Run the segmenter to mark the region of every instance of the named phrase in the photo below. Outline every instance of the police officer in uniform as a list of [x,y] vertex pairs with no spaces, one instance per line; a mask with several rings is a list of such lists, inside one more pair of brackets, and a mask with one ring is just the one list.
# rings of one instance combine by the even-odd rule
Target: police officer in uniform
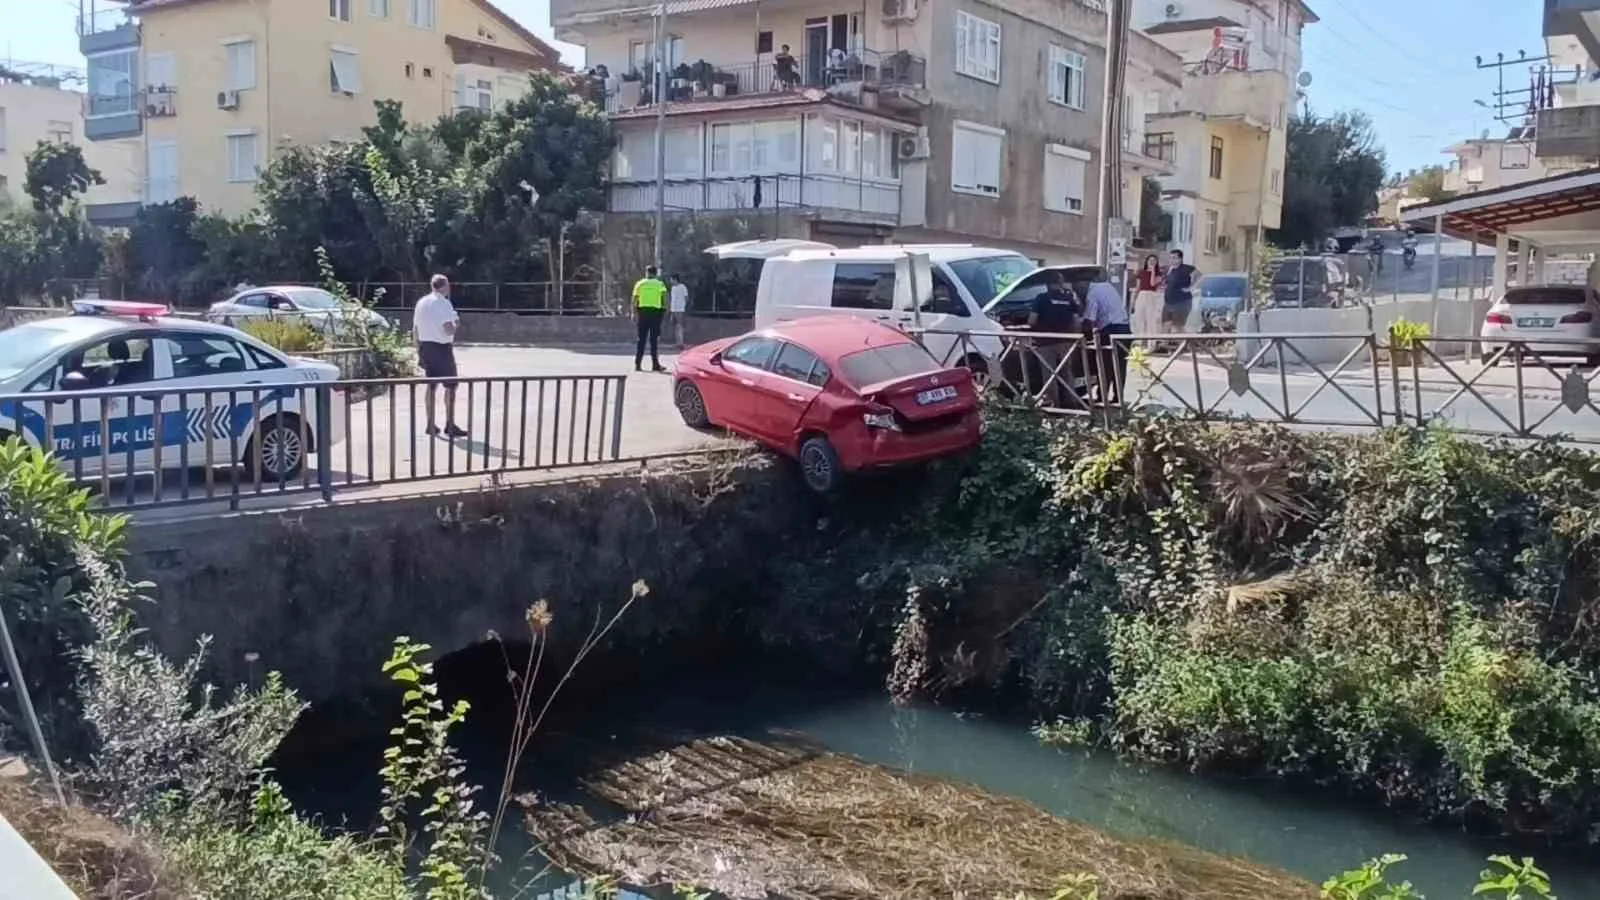
[[637,329],[635,364],[636,371],[641,371],[647,341],[652,361],[652,372],[667,372],[659,362],[658,345],[666,306],[667,286],[657,277],[657,270],[654,266],[646,267],[645,277],[636,282],[633,288],[632,297]]

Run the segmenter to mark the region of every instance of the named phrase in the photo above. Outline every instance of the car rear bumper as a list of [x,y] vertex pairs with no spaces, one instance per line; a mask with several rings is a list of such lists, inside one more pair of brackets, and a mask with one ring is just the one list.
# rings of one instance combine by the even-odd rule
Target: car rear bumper
[[[1518,345],[1525,356],[1574,357],[1585,357],[1600,355],[1600,340],[1595,340],[1589,330],[1529,329],[1501,327],[1484,327],[1480,333],[1480,341],[1484,354],[1493,354],[1514,343]],[[1507,349],[1507,356],[1516,351]]]
[[850,471],[907,464],[965,452],[977,446],[982,440],[981,412],[975,407],[962,415],[960,419],[947,426],[923,430],[901,431],[861,428],[864,433],[862,439],[845,442],[847,446],[837,446],[844,468]]

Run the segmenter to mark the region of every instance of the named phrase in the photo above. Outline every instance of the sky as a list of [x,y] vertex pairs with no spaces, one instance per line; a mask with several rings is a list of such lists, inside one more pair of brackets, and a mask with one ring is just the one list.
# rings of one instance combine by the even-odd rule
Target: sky
[[[1324,114],[1359,108],[1370,115],[1392,171],[1400,171],[1449,161],[1440,151],[1456,141],[1479,135],[1486,128],[1499,137],[1506,128],[1474,100],[1493,105],[1497,79],[1494,71],[1475,68],[1474,56],[1492,60],[1498,51],[1514,58],[1520,49],[1532,56],[1542,55],[1541,6],[1537,0],[1307,0],[1322,21],[1306,27],[1303,37],[1303,68],[1312,74],[1306,97],[1313,112]],[[0,0],[0,58],[82,66],[74,31],[78,0]],[[549,40],[548,0],[500,0],[500,7],[535,32]],[[1517,66],[1505,69],[1507,88],[1527,86],[1527,67]],[[558,44],[568,62],[582,64],[582,48]]]

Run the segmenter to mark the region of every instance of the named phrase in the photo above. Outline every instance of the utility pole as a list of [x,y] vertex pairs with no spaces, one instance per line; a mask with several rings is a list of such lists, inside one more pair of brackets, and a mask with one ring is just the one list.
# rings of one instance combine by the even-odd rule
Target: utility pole
[[1122,182],[1121,158],[1123,97],[1126,74],[1126,47],[1128,35],[1127,0],[1107,0],[1106,65],[1102,120],[1099,189],[1100,212],[1097,217],[1096,262],[1120,289],[1125,277],[1127,231],[1121,208]]
[[667,0],[661,0],[655,22],[653,63],[652,98],[656,105],[655,154],[656,181],[654,219],[653,263],[659,275],[662,266],[665,199],[665,123],[670,61],[667,57],[666,45],[667,41],[666,32]]

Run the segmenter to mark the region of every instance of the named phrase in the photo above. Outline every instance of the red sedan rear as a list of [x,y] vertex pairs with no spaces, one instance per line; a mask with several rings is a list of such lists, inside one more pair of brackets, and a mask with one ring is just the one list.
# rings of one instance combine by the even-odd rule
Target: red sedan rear
[[721,426],[798,460],[807,484],[817,491],[833,490],[846,472],[919,461],[970,450],[982,439],[977,393],[967,368],[944,368],[913,339],[892,327],[852,317],[819,317],[783,323],[764,330],[695,347],[679,355],[675,372],[675,402],[685,422],[693,427]]

